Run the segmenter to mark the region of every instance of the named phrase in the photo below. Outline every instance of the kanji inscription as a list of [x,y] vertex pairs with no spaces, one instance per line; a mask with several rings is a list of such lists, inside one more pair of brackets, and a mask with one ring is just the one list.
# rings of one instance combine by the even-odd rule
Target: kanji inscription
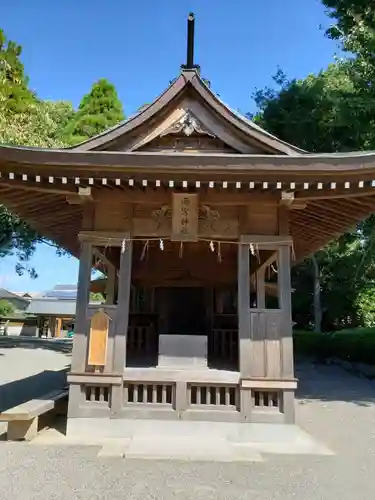
[[172,232],[171,239],[174,241],[197,241],[198,239],[198,194],[192,193],[173,193],[172,206]]

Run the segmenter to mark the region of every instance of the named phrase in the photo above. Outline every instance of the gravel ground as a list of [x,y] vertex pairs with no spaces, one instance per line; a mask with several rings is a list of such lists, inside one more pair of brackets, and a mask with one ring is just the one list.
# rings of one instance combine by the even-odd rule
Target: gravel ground
[[303,364],[298,367],[297,373],[301,380],[297,406],[298,424],[337,453],[335,456],[263,456],[264,462],[247,464],[237,463],[233,464],[196,463],[124,460],[116,458],[97,459],[98,447],[48,447],[19,443],[0,443],[0,499],[25,500],[101,500],[148,499],[241,500],[251,499],[258,500],[295,499],[312,500],[373,500],[375,496],[375,441],[374,432],[375,410],[375,384],[351,375],[338,368]]
[[54,389],[59,388],[64,386],[66,379],[66,370],[70,363],[70,356],[65,354],[45,349],[5,348],[0,348],[0,411],[14,406],[28,400],[46,393]]

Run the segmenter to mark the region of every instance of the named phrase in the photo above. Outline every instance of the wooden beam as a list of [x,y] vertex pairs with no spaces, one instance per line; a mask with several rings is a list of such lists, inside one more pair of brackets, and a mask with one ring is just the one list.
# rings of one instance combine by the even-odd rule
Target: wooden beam
[[78,234],[78,239],[83,242],[90,242],[96,245],[100,246],[104,246],[110,241],[112,246],[121,246],[124,239],[128,233],[121,232],[115,231],[109,232],[111,231],[99,231],[91,230],[89,231],[80,231]]
[[308,202],[303,200],[295,199],[294,198],[294,202],[290,205],[289,209],[292,210],[302,210],[306,209],[307,205]]
[[258,272],[262,272],[263,271],[274,262],[276,261],[277,257],[277,251],[275,250],[276,251],[272,251],[270,256],[265,259],[260,265],[260,266],[255,269],[254,271]]
[[240,242],[244,244],[252,244],[256,245],[260,249],[269,249],[277,245],[283,244],[292,245],[293,241],[292,237],[287,235],[258,235],[246,234],[240,236]]
[[32,192],[46,193],[49,194],[70,195],[76,193],[76,188],[72,186],[71,188],[66,186],[60,188],[55,185],[57,184],[44,184],[34,183],[27,181],[18,181],[6,180],[0,179],[0,186],[5,186],[14,189]]
[[295,198],[295,194],[294,191],[290,192],[286,191],[282,191],[281,195],[280,204],[283,205],[290,207],[294,202]]
[[312,190],[300,191],[295,194],[295,198],[298,200],[313,201],[317,200],[338,199],[347,199],[375,195],[375,188],[373,187],[371,188],[359,188],[355,190],[347,189],[343,189],[321,190]]
[[[345,224],[339,222],[339,220],[336,221],[333,217],[331,219],[322,217],[322,216],[311,211],[309,211],[305,216],[304,220],[305,226],[309,221],[311,222],[315,221],[319,226],[321,225],[325,228],[329,230],[329,233],[343,231],[343,225]],[[344,227],[345,232],[346,226],[350,226],[349,220]],[[302,221],[302,219],[297,216],[296,219]]]
[[70,195],[66,197],[66,201],[70,204],[74,205],[75,204],[82,204],[88,201],[93,201],[93,198],[90,187],[78,187],[78,192],[75,194]]
[[[115,189],[110,191],[97,188],[92,190],[94,202],[99,203],[107,203],[111,204],[116,203],[151,204],[171,204],[173,190],[154,189],[147,187],[143,189],[132,188]],[[280,193],[252,191],[244,192],[235,192],[223,190],[214,190],[202,191],[198,190],[188,190],[189,193],[197,193],[199,196],[199,202],[203,204],[229,206],[233,206],[248,205],[252,203],[277,203],[280,199]]]
[[93,247],[93,254],[97,256],[108,268],[115,268],[115,266],[113,262],[101,251],[97,247]]
[[345,206],[341,206],[336,205],[336,200],[332,200],[332,201],[325,202],[324,204],[313,203],[309,203],[309,210],[317,208],[326,212],[331,213],[334,218],[338,213],[344,216],[351,218],[353,217],[353,210],[350,210],[350,208],[346,203]]
[[351,217],[345,216],[345,214],[341,214],[339,210],[334,213],[330,212],[323,206],[315,205],[311,205],[306,212],[306,216],[307,218],[311,216],[315,217],[319,220],[327,222],[327,228],[332,222],[336,223],[337,222],[340,228],[344,225],[345,226],[351,222],[349,221],[354,219],[352,214]]

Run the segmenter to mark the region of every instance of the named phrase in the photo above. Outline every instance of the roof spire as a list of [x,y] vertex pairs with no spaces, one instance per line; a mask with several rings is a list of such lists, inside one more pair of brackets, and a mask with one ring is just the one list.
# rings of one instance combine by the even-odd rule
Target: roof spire
[[187,70],[195,70],[193,69],[199,70],[199,66],[194,64],[194,42],[195,20],[195,16],[192,12],[188,14],[187,25],[187,53],[186,64],[182,65],[182,69]]
[[194,65],[194,40],[195,22],[195,18],[194,13],[189,13],[187,23],[187,52],[186,69],[193,69]]

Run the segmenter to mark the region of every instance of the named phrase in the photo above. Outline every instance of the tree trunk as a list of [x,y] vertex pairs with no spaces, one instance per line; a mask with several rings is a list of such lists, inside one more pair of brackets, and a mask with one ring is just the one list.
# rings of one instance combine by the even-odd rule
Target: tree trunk
[[312,256],[311,261],[313,265],[314,271],[314,289],[313,293],[314,305],[314,332],[321,333],[322,319],[321,295],[320,286],[320,273],[319,266],[315,257],[316,256]]

